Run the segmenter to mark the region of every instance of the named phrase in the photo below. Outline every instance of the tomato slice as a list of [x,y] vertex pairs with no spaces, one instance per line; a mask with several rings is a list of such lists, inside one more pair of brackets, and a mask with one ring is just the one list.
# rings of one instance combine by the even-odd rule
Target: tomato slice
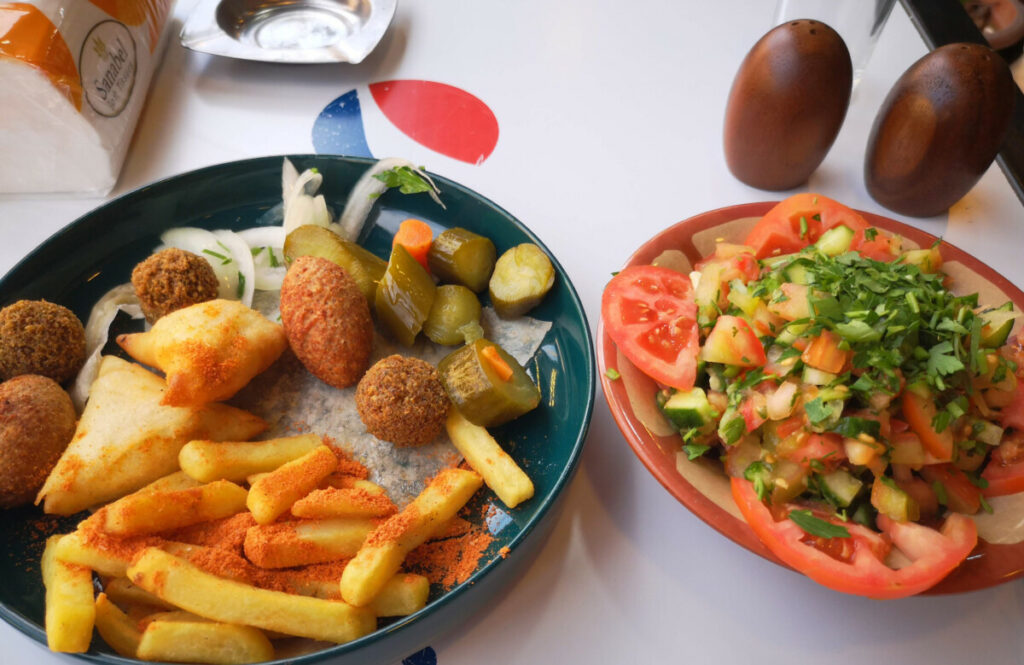
[[900,255],[900,242],[896,237],[879,229],[875,229],[874,237],[870,239],[866,233],[867,229],[856,230],[851,242],[850,249],[856,251],[866,258],[881,262],[890,262]]
[[968,478],[963,471],[951,464],[935,464],[923,466],[920,471],[923,478],[933,486],[937,483],[941,484],[945,491],[947,508],[952,511],[965,514],[976,514],[981,506],[981,492]]
[[633,266],[620,271],[606,286],[602,299],[602,318],[606,331],[622,353],[638,368],[659,383],[682,390],[692,389],[695,383],[699,336],[696,318],[697,311],[691,282],[687,276],[669,269],[653,266]]
[[[1011,462],[1004,459],[1001,448],[998,448],[992,452],[988,463],[981,475],[982,479],[988,482],[988,486],[982,490],[982,494],[986,497],[1000,496],[1024,491],[1024,457]],[[1015,433],[1010,436],[1022,436],[1022,433]]]
[[856,233],[870,227],[860,214],[836,201],[815,193],[800,193],[783,200],[765,214],[748,235],[743,244],[753,248],[757,258],[762,259],[772,255],[793,253],[817,241],[824,232],[838,225],[845,225]]
[[908,389],[903,392],[902,403],[903,415],[910,427],[920,438],[926,450],[939,461],[952,461],[954,445],[952,428],[947,427],[941,432],[937,432],[932,425],[934,419],[937,413],[937,409],[933,401],[918,394]]
[[[796,506],[784,506],[777,521],[769,508],[759,500],[751,482],[740,478],[731,478],[732,495],[743,516],[764,545],[783,562],[817,582],[836,591],[879,599],[900,598],[920,593],[935,585],[961,563],[977,544],[977,531],[972,519],[956,513],[950,514],[939,530],[912,523],[899,523],[881,516],[879,521],[884,537],[860,525],[832,519],[826,520],[849,530],[850,538],[819,538],[810,536],[787,516]],[[911,561],[900,569],[890,568],[883,562],[889,551],[889,542]]]

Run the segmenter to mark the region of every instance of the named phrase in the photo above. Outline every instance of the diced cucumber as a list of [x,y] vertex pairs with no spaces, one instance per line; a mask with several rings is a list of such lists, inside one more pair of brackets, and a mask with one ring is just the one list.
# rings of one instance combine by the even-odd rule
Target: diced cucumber
[[805,365],[802,378],[803,383],[820,386],[829,384],[836,380],[838,375],[831,373],[809,366]]
[[1013,302],[1008,302],[998,308],[983,311],[979,314],[983,323],[979,342],[980,346],[987,348],[997,348],[1005,344],[1013,327],[1014,320],[1019,316],[1019,312],[1013,312]]
[[719,415],[709,402],[705,391],[697,386],[688,391],[679,391],[670,396],[662,408],[667,418],[680,429],[689,429],[702,427],[711,422]]
[[779,333],[776,338],[776,343],[785,346],[790,346],[809,326],[809,324],[802,323],[798,324],[790,324],[785,326]]
[[830,473],[821,476],[819,485],[823,495],[828,501],[839,507],[848,507],[853,501],[863,486],[863,482],[845,470],[839,469]]
[[972,422],[972,435],[974,439],[990,446],[998,446],[1001,442],[1004,433],[1004,429],[993,423],[979,419]]
[[758,305],[763,302],[760,298],[750,295],[748,289],[739,279],[730,281],[730,289],[727,298],[728,301],[743,312],[748,317],[753,317],[758,308]]
[[851,393],[845,386],[839,385],[832,387],[826,387],[821,389],[818,394],[822,401],[845,401],[851,397]]
[[800,255],[796,253],[767,257],[762,259],[762,263],[769,269],[773,270],[790,262]]
[[849,251],[853,239],[854,233],[850,228],[844,225],[839,225],[824,232],[815,245],[819,251],[828,256],[833,257]]
[[893,481],[879,477],[873,482],[871,494],[871,504],[881,513],[886,515],[892,519],[900,522],[915,521],[920,518],[920,510],[918,504],[908,493],[896,486]]
[[806,266],[799,262],[794,262],[785,268],[783,273],[788,281],[797,284],[806,285],[810,283],[810,282]]

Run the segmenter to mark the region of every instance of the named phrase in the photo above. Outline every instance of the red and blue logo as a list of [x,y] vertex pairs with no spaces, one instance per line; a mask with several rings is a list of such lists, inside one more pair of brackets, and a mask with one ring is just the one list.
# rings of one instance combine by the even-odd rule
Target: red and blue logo
[[[479,165],[487,159],[496,147],[499,135],[499,126],[496,116],[484,102],[467,91],[447,84],[422,80],[393,80],[373,83],[368,86],[375,105],[389,122],[407,136],[428,149],[456,160]],[[313,125],[312,138],[315,152],[368,157],[375,157],[367,142],[363,119],[363,110],[358,91],[353,89],[333,100],[321,112]]]

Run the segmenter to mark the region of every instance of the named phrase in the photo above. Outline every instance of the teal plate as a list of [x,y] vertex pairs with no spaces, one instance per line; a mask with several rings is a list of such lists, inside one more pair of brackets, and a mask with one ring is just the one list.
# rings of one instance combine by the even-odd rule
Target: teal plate
[[[447,592],[435,588],[425,609],[385,625],[357,641],[274,663],[312,663],[329,659],[336,664],[393,663],[426,646],[432,640],[500,600],[500,590],[522,573],[546,540],[556,516],[558,504],[577,467],[591,417],[596,382],[592,339],[580,299],[560,264],[552,257],[557,274],[554,288],[530,316],[554,323],[528,368],[543,390],[541,407],[494,432],[534,480],[536,496],[499,520],[487,520],[494,539],[473,576]],[[0,306],[21,299],[45,299],[68,306],[85,321],[93,304],[111,287],[128,281],[132,267],[151,253],[163,231],[176,226],[240,229],[254,226],[266,211],[280,202],[282,157],[266,157],[213,166],[166,179],[127,194],[83,216],[51,237],[0,280]],[[399,222],[411,216],[422,219],[438,229],[460,226],[491,238],[500,252],[523,241],[544,245],[528,228],[492,202],[447,179],[435,176],[446,210],[424,195],[405,195],[390,189],[376,202],[360,242],[376,254],[386,257]],[[45,516],[36,507],[0,512],[0,616],[23,633],[44,644],[44,594],[39,571],[39,560],[47,534],[71,531],[81,516],[61,519]],[[290,157],[300,171],[315,166],[325,176],[322,191],[330,207],[339,213],[352,186],[373,160],[332,156],[301,155]],[[78,657],[100,663],[136,663],[118,656],[96,636],[89,652]],[[473,515],[492,502],[506,512],[490,490],[478,493]]]

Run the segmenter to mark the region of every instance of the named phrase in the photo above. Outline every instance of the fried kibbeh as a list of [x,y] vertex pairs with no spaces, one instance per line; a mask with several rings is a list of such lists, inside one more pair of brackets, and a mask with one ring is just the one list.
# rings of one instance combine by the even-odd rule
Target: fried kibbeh
[[356,384],[369,365],[373,342],[373,324],[368,303],[356,283],[343,268],[323,258],[312,256],[300,256],[289,268],[282,284],[280,306],[282,321],[290,346],[304,366],[319,379],[334,387],[343,388]]
[[36,375],[20,375],[0,385],[0,509],[31,503],[71,439],[75,430],[77,414],[67,393],[52,379]]
[[45,513],[68,515],[134,491],[157,479],[177,471],[179,451],[189,440],[202,439],[217,441],[249,439],[264,431],[268,425],[264,420],[243,410],[217,403],[190,407],[165,406],[162,398],[167,390],[164,380],[140,366],[113,356],[104,356],[88,401],[70,443],[44,484],[36,500],[43,500]]
[[160,404],[171,406],[197,406],[230,398],[249,382],[253,377],[267,369],[288,346],[283,328],[238,301],[217,299],[180,309],[163,317],[147,332],[120,335],[116,342],[137,361],[164,371],[168,388]]
[[361,419],[369,432],[378,438],[400,446],[417,446],[429,443],[439,436],[443,430],[450,403],[436,369],[427,362],[417,358],[405,357],[395,354],[382,359],[373,365],[359,382],[356,393],[356,406]]
[[167,248],[150,256],[135,267],[131,275],[131,282],[146,319],[153,324],[164,315],[191,305],[216,299],[218,295],[218,280],[213,268],[206,259],[191,252],[176,248]]
[[75,376],[84,363],[86,354],[86,344],[83,324],[73,312],[63,306],[43,300],[20,300],[0,310],[0,380],[6,380],[22,374],[33,374],[47,377],[59,383],[64,383]]

